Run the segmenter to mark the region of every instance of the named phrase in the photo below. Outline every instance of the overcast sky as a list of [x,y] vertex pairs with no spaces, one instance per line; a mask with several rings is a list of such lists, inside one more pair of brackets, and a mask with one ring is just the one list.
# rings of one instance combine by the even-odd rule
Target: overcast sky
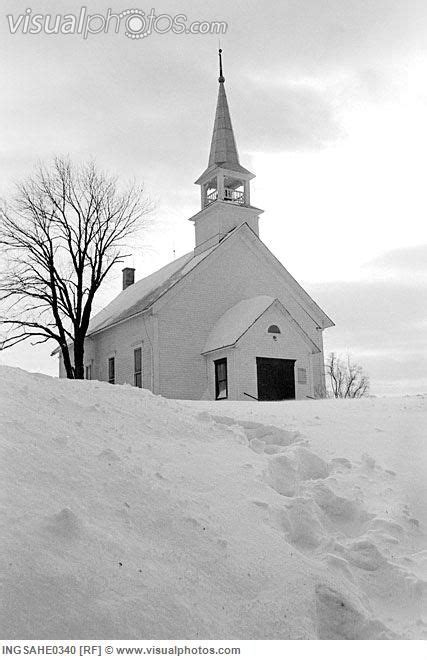
[[[351,354],[370,374],[374,395],[427,392],[427,226],[426,217],[427,89],[427,5],[425,0],[313,0],[200,2],[184,0],[154,6],[156,14],[186,14],[189,22],[205,20],[227,21],[227,33],[221,36],[228,98],[242,164],[257,175],[252,185],[252,203],[266,210],[261,219],[261,238],[337,324],[325,332],[325,350]],[[156,205],[155,216],[129,262],[141,277],[193,248],[193,225],[187,219],[199,209],[199,190],[193,183],[207,165],[217,93],[217,35],[155,34],[135,41],[111,31],[106,34],[24,34],[21,28],[10,34],[7,13],[17,21],[21,13],[78,14],[82,5],[73,1],[27,3],[3,0],[0,18],[1,125],[0,196],[9,196],[14,181],[27,176],[38,159],[47,160],[55,154],[68,154],[77,161],[94,157],[100,166],[127,179],[142,180]],[[20,346],[0,355],[1,362],[54,374],[58,368],[47,347]],[[88,14],[124,11],[135,6],[148,13],[153,5],[95,2],[85,0]],[[98,300],[98,307],[120,291],[119,272]]]

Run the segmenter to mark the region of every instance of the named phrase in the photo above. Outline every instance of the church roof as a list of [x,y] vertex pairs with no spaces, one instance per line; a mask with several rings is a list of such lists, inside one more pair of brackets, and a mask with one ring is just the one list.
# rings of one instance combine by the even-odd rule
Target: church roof
[[266,295],[261,295],[240,301],[224,313],[219,319],[210,332],[202,353],[206,353],[221,348],[235,344],[238,340],[247,330],[274,302],[274,298]]
[[188,273],[203,259],[211,252],[212,248],[195,256],[193,251],[184,255],[144,278],[136,282],[124,290],[105,307],[92,318],[88,330],[88,335],[96,333],[114,324],[129,318],[146,310],[161,296]]
[[314,353],[321,352],[319,348],[307,334],[278,299],[267,295],[261,295],[240,301],[224,313],[218,320],[212,329],[205,344],[202,354],[223,348],[233,346],[247,331],[272,305],[277,304],[281,310],[310,347]]
[[[232,231],[219,243],[199,254],[195,255],[191,251],[125,289],[104,308],[91,319],[88,332],[89,336],[147,310],[163,295],[195,268],[202,261],[217,249],[221,249],[235,235],[243,231],[250,238],[275,262],[288,281],[290,286],[295,288],[304,304],[306,311],[310,310],[313,315],[325,327],[329,327],[334,324],[323,311],[294,279],[252,230],[244,223]],[[264,304],[261,299],[266,301],[270,296],[257,296],[260,305]]]

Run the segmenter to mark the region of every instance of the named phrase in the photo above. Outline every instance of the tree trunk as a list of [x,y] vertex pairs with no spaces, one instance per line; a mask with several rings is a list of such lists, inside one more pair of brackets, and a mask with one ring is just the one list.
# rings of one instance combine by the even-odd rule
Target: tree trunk
[[68,346],[65,346],[65,348],[61,348],[65,371],[66,371],[67,379],[74,379],[74,371],[71,362],[69,353]]
[[74,342],[74,379],[84,379],[84,340],[80,339],[81,338],[76,338]]

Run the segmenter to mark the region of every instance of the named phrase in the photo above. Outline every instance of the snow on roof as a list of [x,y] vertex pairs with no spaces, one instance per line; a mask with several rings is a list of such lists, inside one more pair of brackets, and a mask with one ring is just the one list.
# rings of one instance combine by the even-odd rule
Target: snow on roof
[[88,331],[88,335],[92,334],[149,308],[159,297],[180,280],[215,248],[212,248],[195,256],[193,252],[188,253],[177,259],[125,289],[104,308],[92,318]]
[[236,304],[224,313],[219,319],[211,331],[209,335],[202,353],[205,353],[226,346],[233,345],[244,333],[263,313],[266,309],[272,305],[275,299],[273,297],[265,295],[261,295],[252,298],[243,300]]
[[[246,228],[251,236],[274,258],[286,275],[298,289],[304,301],[315,307],[319,314],[333,325],[333,323],[285,269],[247,224],[243,223],[227,235],[222,242],[195,256],[193,252],[189,252],[120,292],[118,296],[92,318],[89,327],[87,335],[89,336],[125,319],[148,309],[167,291],[184,277],[208,255],[241,229]],[[52,355],[59,353],[59,347],[52,351]],[[267,296],[259,296],[258,299],[267,298]],[[328,323],[323,327],[329,327]]]

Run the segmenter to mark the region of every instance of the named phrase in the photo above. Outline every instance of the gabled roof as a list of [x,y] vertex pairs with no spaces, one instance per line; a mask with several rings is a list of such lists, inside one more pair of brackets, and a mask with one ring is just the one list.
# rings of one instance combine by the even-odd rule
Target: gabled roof
[[125,289],[104,308],[91,319],[88,331],[89,336],[128,318],[149,309],[156,300],[187,274],[213,250],[211,249],[195,256],[193,251],[184,255]]
[[250,328],[266,311],[274,305],[278,306],[280,310],[305,342],[311,349],[313,353],[319,353],[320,349],[307,334],[278,299],[270,296],[262,295],[240,301],[224,313],[218,320],[212,329],[209,335],[202,352],[204,354],[223,348],[234,346],[239,340]]
[[274,302],[274,298],[266,295],[261,295],[248,299],[242,300],[226,311],[218,320],[212,329],[208,337],[204,347],[202,353],[206,353],[224,347],[234,345],[238,340],[248,329]]
[[136,315],[149,310],[153,304],[176,284],[183,279],[206,258],[216,250],[221,248],[241,232],[263,250],[265,254],[281,271],[304,303],[298,302],[304,308],[307,313],[311,313],[323,327],[330,327],[334,324],[325,313],[312,299],[250,228],[247,223],[243,223],[231,232],[219,243],[196,256],[191,252],[173,261],[157,271],[138,281],[123,291],[104,308],[92,318],[88,332],[89,336]]
[[[245,223],[252,240],[257,244],[270,261],[275,262],[276,266],[283,274],[291,290],[291,294],[298,303],[312,319],[318,323],[320,328],[334,327],[334,323],[313,299],[289,272],[279,260],[262,241],[256,233]],[[292,287],[294,290],[294,294],[292,294]],[[304,304],[300,301],[302,300]]]

